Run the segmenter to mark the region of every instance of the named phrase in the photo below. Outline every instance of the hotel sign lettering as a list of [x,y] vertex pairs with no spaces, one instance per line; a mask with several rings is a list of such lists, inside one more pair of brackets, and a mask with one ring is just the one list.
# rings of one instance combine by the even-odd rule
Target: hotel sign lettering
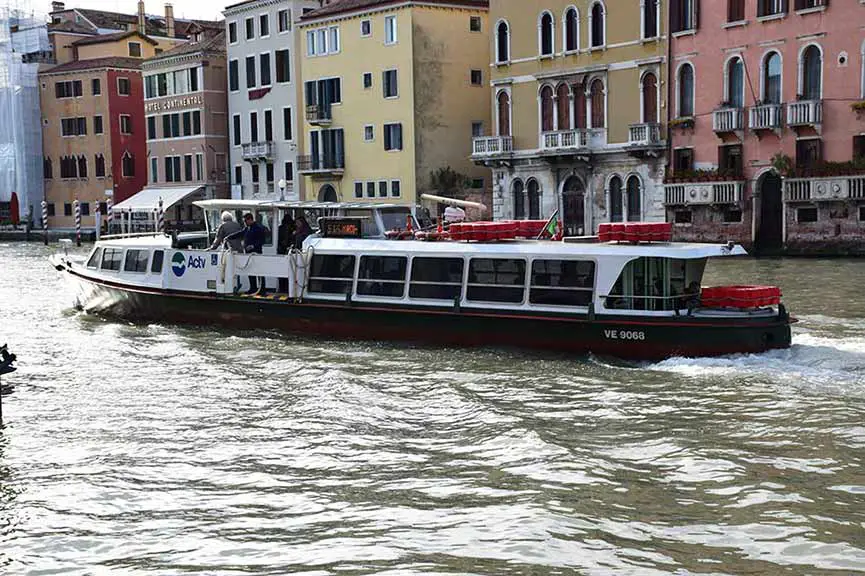
[[185,108],[200,106],[203,104],[203,99],[201,95],[193,95],[195,96],[181,97],[153,102],[145,102],[145,112],[148,113],[153,112],[168,111]]

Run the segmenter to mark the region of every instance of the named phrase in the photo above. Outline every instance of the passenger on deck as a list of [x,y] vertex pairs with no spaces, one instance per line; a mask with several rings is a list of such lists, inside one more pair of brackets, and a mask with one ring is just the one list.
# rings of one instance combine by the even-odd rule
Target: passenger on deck
[[304,217],[298,217],[295,221],[296,229],[294,239],[294,249],[303,250],[303,243],[306,238],[312,234],[312,229]]
[[[262,254],[266,234],[264,227],[256,221],[251,213],[245,213],[244,218],[245,227],[243,230],[243,253],[249,253]],[[249,276],[250,289],[247,293],[263,293],[266,289],[264,277]],[[259,288],[257,280],[261,282]]]
[[221,223],[216,232],[216,237],[209,249],[214,250],[221,249],[226,239],[230,248],[233,252],[242,252],[242,244],[238,233],[242,230],[242,226],[236,222],[233,215],[228,210],[221,213]]
[[[293,247],[296,228],[293,220],[290,214],[286,213],[283,217],[282,221],[278,228],[278,234],[277,253],[281,255],[286,255]],[[278,277],[278,292],[286,295],[289,291],[289,281],[287,277]]]
[[700,283],[696,281],[692,281],[688,286],[684,295],[687,308],[695,308],[700,305],[701,291],[701,287]]

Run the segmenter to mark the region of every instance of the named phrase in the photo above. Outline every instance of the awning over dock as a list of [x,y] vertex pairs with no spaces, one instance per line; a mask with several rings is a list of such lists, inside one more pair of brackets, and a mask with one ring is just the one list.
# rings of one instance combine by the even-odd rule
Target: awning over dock
[[165,210],[204,189],[204,186],[192,186],[194,187],[170,188],[145,188],[140,191],[129,198],[117,204],[113,208],[114,211],[128,212],[152,212],[158,208],[160,197],[162,200],[162,208]]

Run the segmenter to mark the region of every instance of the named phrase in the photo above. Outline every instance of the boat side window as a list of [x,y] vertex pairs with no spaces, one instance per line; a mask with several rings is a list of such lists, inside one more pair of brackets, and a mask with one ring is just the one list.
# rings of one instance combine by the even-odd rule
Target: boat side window
[[161,274],[162,272],[164,256],[164,250],[154,250],[152,258],[151,266],[151,270],[150,270],[152,274]]
[[124,270],[126,272],[147,273],[148,257],[148,250],[136,250],[130,249],[126,251]]
[[702,277],[707,259],[688,260],[654,257],[642,257],[631,261],[626,265],[609,294],[605,299],[605,307],[609,309],[659,311],[668,311],[685,309],[690,301],[699,296]]
[[103,249],[99,247],[94,250],[94,251],[86,264],[87,268],[95,269],[99,267],[100,259],[101,261]]
[[333,294],[347,294],[351,292],[354,274],[355,260],[355,255],[323,255],[315,254],[312,259],[310,276],[308,286],[308,292],[312,293]]
[[118,271],[121,269],[123,250],[121,249],[109,248],[105,248],[103,252],[101,267],[102,270]]
[[530,303],[539,305],[560,306],[576,306],[587,307],[592,302],[595,273],[595,265],[594,261],[548,260],[533,260],[532,269],[530,295]]
[[461,296],[464,267],[464,259],[458,258],[414,257],[412,263],[409,297],[417,299],[448,300],[452,301]]
[[519,259],[497,259],[475,258],[470,261],[467,293],[466,298],[471,301],[478,301],[512,303],[522,303],[524,296],[526,261]]
[[400,298],[404,296],[407,265],[407,258],[394,256],[361,256],[358,277],[357,294],[361,295]]

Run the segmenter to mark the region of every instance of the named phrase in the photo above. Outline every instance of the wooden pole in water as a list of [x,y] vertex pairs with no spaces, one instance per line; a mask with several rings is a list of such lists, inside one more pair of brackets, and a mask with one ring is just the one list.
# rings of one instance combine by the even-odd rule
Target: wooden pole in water
[[49,242],[48,237],[48,203],[44,199],[41,203],[42,215],[42,220],[43,236],[44,244],[47,246]]
[[80,247],[81,245],[81,222],[80,203],[77,197],[74,201],[74,211],[76,234],[76,245]]

